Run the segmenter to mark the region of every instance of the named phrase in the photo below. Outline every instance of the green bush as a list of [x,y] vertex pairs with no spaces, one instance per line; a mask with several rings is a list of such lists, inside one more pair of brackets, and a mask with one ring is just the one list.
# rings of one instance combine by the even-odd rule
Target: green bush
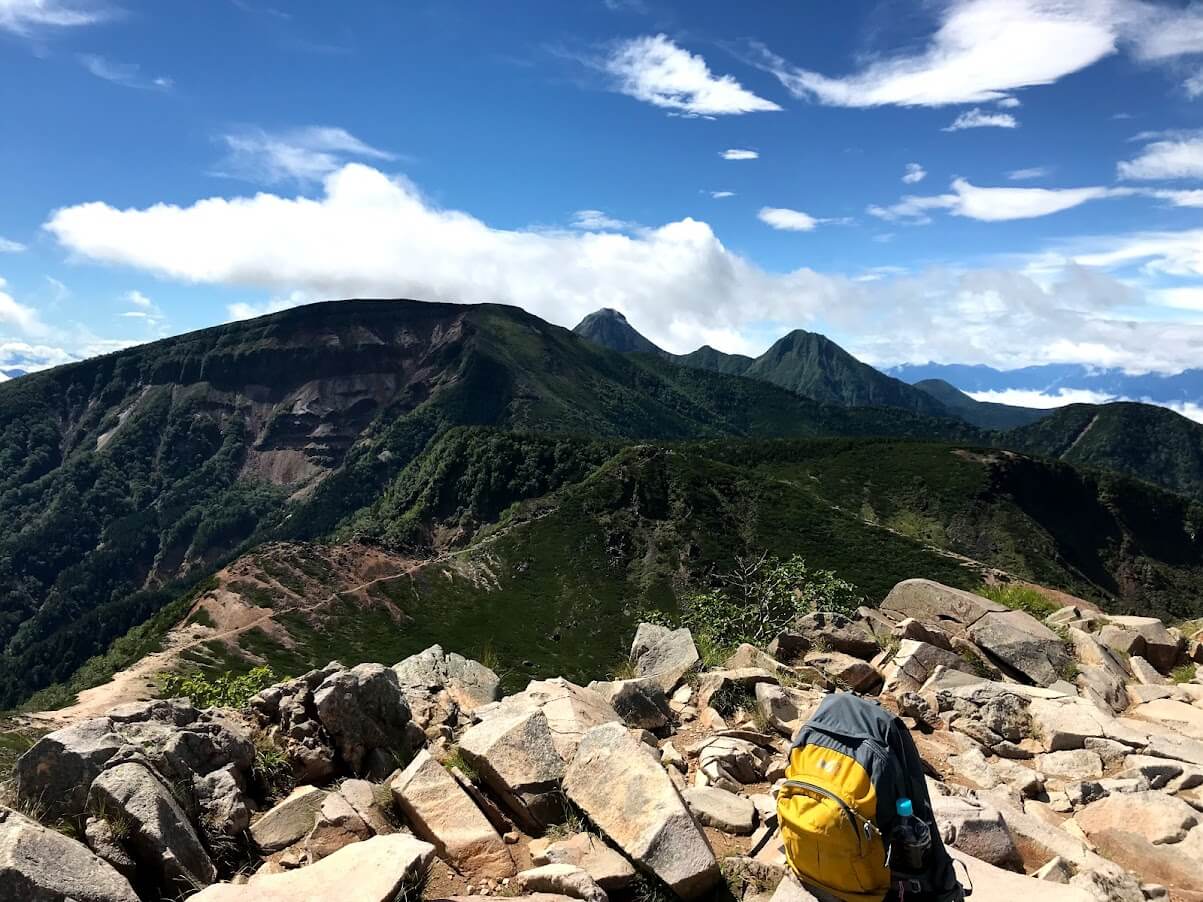
[[1003,585],[993,584],[981,585],[975,593],[1013,609],[1025,611],[1034,617],[1041,620],[1060,610],[1060,606],[1035,589],[1027,586],[1012,583]]
[[740,559],[735,570],[718,578],[716,589],[684,596],[681,602],[679,621],[694,633],[700,648],[705,647],[716,653],[743,643],[764,646],[800,616],[817,611],[832,612],[852,617],[863,600],[855,587],[828,570],[811,570],[800,556],[794,555],[784,560],[765,554],[757,557]]
[[230,671],[210,677],[202,673],[188,674],[168,674],[163,681],[164,695],[168,697],[188,697],[197,707],[244,707],[255,694],[279,680],[269,666],[258,666],[243,674],[236,675]]

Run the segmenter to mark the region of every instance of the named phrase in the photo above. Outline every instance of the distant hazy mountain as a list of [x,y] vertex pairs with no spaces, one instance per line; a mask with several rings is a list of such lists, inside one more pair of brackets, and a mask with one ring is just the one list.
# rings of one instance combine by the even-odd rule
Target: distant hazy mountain
[[946,381],[939,379],[930,379],[915,383],[914,387],[927,393],[941,402],[944,406],[972,424],[988,429],[1005,430],[1030,424],[1048,415],[1052,410],[1020,407],[997,403],[977,401]]
[[904,365],[886,369],[886,373],[910,383],[939,379],[954,385],[964,392],[1002,391],[1014,389],[1056,394],[1063,389],[1079,389],[1097,392],[1111,397],[1153,401],[1160,403],[1203,403],[1203,369],[1189,369],[1172,375],[1150,374],[1131,375],[1117,369],[1096,369],[1074,364],[1052,364],[1008,370],[1002,370],[980,365],[944,364]]

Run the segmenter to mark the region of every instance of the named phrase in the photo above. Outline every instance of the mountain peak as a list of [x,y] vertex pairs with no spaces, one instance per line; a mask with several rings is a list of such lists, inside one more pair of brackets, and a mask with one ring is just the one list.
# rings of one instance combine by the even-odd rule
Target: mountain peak
[[585,317],[572,331],[578,335],[594,343],[618,352],[632,352],[651,353],[663,356],[665,352],[631,326],[623,314],[612,308],[602,308]]

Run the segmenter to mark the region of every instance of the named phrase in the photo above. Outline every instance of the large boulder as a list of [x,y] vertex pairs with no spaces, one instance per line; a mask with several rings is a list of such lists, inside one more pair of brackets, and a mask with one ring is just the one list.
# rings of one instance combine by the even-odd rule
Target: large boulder
[[927,579],[909,579],[896,584],[881,604],[882,611],[896,620],[901,620],[910,617],[924,623],[937,624],[949,634],[967,637],[968,629],[988,613],[1002,613],[1010,610],[1003,605],[975,594],[953,588]]
[[1048,686],[1062,678],[1071,660],[1059,636],[1026,612],[1017,610],[999,612],[987,612],[967,628],[968,637],[1009,673],[1040,686]]
[[545,716],[555,747],[565,763],[571,760],[583,735],[594,727],[605,723],[621,721],[621,717],[601,693],[591,688],[582,687],[562,678],[554,678],[549,680],[531,681],[522,692],[504,699],[497,711],[502,714],[539,710]]
[[605,724],[590,731],[582,741],[564,779],[564,790],[569,799],[586,813],[592,822],[631,859],[660,879],[682,898],[697,898],[714,886],[720,876],[717,862],[707,840],[683,802],[677,790],[649,747],[635,739],[622,724]]
[[966,793],[961,795],[929,782],[933,813],[946,845],[1000,868],[1023,872],[1023,858],[1001,812]]
[[142,873],[153,874],[157,885],[168,891],[179,891],[209,884],[216,879],[216,870],[205,848],[185,813],[170,793],[146,766],[132,762],[118,765],[105,771],[93,781],[89,794],[89,807],[96,815],[112,822],[119,819],[127,825],[128,837],[125,842]]
[[407,885],[418,880],[434,854],[434,847],[408,834],[392,834],[352,844],[310,866],[281,873],[256,874],[245,884],[216,884],[191,897],[191,902],[341,902],[348,899],[357,902],[395,902]]
[[629,727],[654,731],[662,729],[670,723],[672,716],[667,697],[659,684],[648,678],[593,683],[587,687],[601,695]]
[[[545,713],[541,708],[497,712],[468,730],[461,737],[459,748],[461,755],[481,776],[525,828],[537,832],[547,825],[560,819],[563,814],[559,798],[559,783],[564,774],[565,765],[555,742]],[[622,726],[615,714],[615,725]]]
[[1075,815],[1075,821],[1088,838],[1093,839],[1095,835],[1108,831],[1117,831],[1137,834],[1152,844],[1180,843],[1199,822],[1200,814],[1184,801],[1158,791],[1111,794],[1088,805]]
[[675,630],[644,623],[639,626],[631,651],[631,660],[638,676],[653,678],[666,693],[671,692],[688,673],[698,667],[700,658],[691,633],[685,628]]
[[807,654],[804,659],[805,664],[818,670],[838,686],[846,690],[863,693],[871,693],[882,685],[882,675],[875,667],[855,656],[836,651],[815,651]]
[[318,810],[314,826],[302,842],[310,863],[321,860],[349,844],[370,838],[374,833],[342,793],[340,789],[329,793]]
[[723,832],[739,835],[751,834],[755,825],[756,811],[754,803],[748,798],[714,786],[692,786],[683,790],[681,794],[689,809],[701,824],[713,827]]
[[823,695],[819,690],[803,690],[784,687],[777,684],[761,682],[754,687],[757,708],[769,726],[787,738],[792,737],[805,720],[809,719],[822,701]]
[[530,846],[531,859],[535,865],[566,864],[578,867],[588,873],[600,887],[608,892],[623,889],[635,880],[636,872],[627,859],[609,847],[599,838],[587,833],[579,833],[567,839],[554,842],[548,839],[534,840]]
[[1013,902],[1020,899],[1037,899],[1041,902],[1100,902],[1100,898],[1082,888],[1075,886],[1065,886],[1033,879],[992,865],[963,852],[954,850],[950,854],[964,866],[964,873],[968,875],[968,883],[972,884],[974,902]]
[[907,692],[916,692],[921,689],[940,667],[974,676],[974,668],[958,654],[931,644],[914,640],[906,639],[901,641],[896,652],[883,669],[884,679],[883,691],[897,695]]
[[476,878],[501,879],[515,874],[514,862],[502,838],[456,780],[424,749],[389,785],[397,805],[417,835],[434,845],[439,855],[449,861],[456,870]]
[[258,721],[285,749],[298,783],[319,783],[327,780],[335,774],[335,751],[331,738],[318,717],[313,702],[314,691],[329,677],[345,669],[339,662],[331,662],[325,667],[308,672],[292,680],[264,689],[250,700],[249,706]]
[[255,845],[263,852],[274,852],[289,846],[305,837],[314,827],[318,814],[328,792],[313,786],[299,786],[287,797],[261,816],[251,827],[250,832]]
[[1203,740],[1203,708],[1183,702],[1166,698],[1147,702],[1136,706],[1130,713],[1135,718],[1168,728],[1175,732],[1197,740]]
[[786,663],[791,663],[813,650],[836,652],[867,660],[878,653],[880,646],[864,622],[851,620],[841,614],[828,612],[814,612],[798,618],[775,638],[769,647],[770,653]]
[[[318,717],[347,767],[356,775],[362,775],[369,770],[369,765],[382,776],[392,770],[392,754],[407,751],[407,726],[410,720],[410,712],[395,671],[378,664],[369,663],[336,672],[327,677],[314,692],[313,701]],[[376,752],[384,753],[385,759],[377,765]]]
[[1110,626],[1118,628],[1140,637],[1141,642],[1129,645],[1128,655],[1140,655],[1152,663],[1161,673],[1169,673],[1179,662],[1184,644],[1181,635],[1176,635],[1166,628],[1162,621],[1156,618],[1136,616],[1110,616],[1108,619]]
[[393,667],[402,688],[408,696],[410,690],[419,689],[428,692],[444,691],[461,710],[470,713],[479,707],[497,700],[500,696],[500,677],[484,664],[455,653],[446,653],[440,645],[435,645],[402,661]]
[[698,686],[697,703],[699,709],[711,707],[724,717],[732,714],[739,708],[753,709],[755,705],[755,686],[761,683],[779,683],[778,677],[768,671],[757,668],[745,668],[737,670],[725,670],[709,671],[702,675]]
[[0,899],[24,902],[139,902],[138,897],[126,878],[85,846],[10,809],[0,807]]

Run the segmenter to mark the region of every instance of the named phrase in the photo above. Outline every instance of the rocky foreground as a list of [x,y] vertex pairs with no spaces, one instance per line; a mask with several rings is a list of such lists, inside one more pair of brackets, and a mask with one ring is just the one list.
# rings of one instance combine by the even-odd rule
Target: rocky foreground
[[188,896],[202,902],[512,898],[585,900],[734,897],[742,902],[788,902],[812,898],[788,874],[775,828],[774,784],[783,777],[788,740],[830,690],[871,694],[904,718],[923,756],[943,837],[972,877],[975,900],[1203,900],[1203,684],[1194,675],[1203,647],[1151,618],[1107,617],[1085,607],[1064,607],[1042,623],[1026,613],[928,581],[911,580],[898,584],[878,610],[862,609],[854,620],[822,613],[804,616],[763,650],[745,645],[718,668],[703,667],[691,633],[642,623],[633,641],[629,678],[578,686],[559,678],[532,682],[523,692],[500,699],[498,675],[483,665],[435,646],[392,667],[331,665],[260,692],[246,710],[196,709],[186,698],[125,705],[45,736],[18,761],[7,808],[0,808],[0,900],[127,902]]

